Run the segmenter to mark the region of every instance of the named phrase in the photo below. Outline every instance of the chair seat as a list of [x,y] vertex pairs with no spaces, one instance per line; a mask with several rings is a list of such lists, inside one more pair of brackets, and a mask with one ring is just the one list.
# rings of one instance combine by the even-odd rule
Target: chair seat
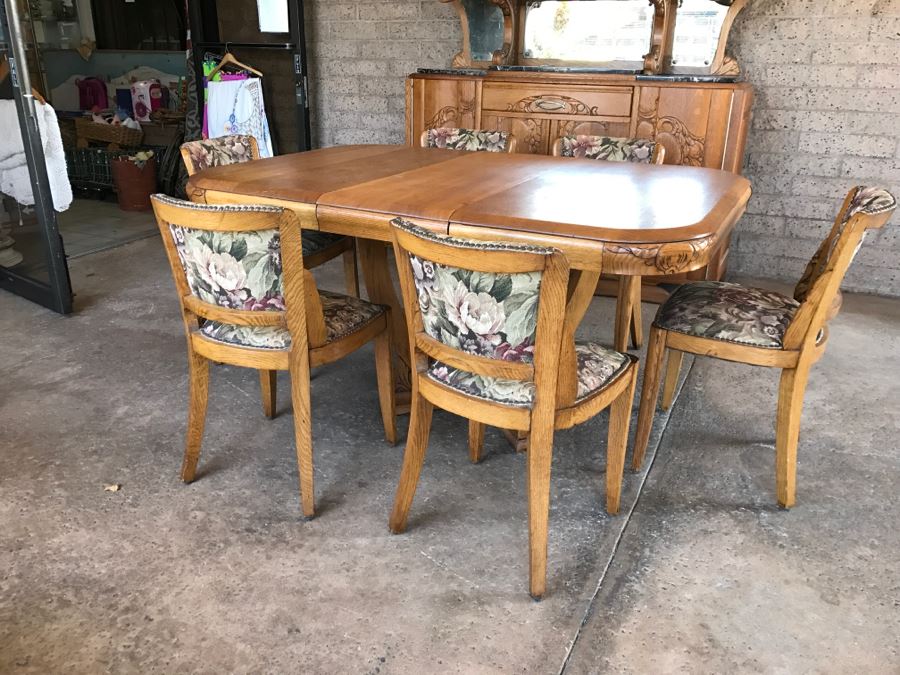
[[321,232],[313,230],[304,230],[302,233],[302,250],[304,257],[311,256],[316,254],[345,239],[345,235],[336,234]]
[[[347,336],[363,328],[385,312],[385,307],[352,297],[327,291],[319,290],[325,320],[328,343]],[[282,350],[289,349],[291,342],[289,331],[285,328],[269,326],[258,327],[237,325],[214,321],[206,321],[199,331],[203,336],[215,341],[237,346],[261,349]]]
[[778,292],[742,286],[734,283],[710,281],[700,281],[682,285],[661,305],[654,320],[654,325],[663,329],[694,336],[766,348],[781,349],[786,330],[799,306],[799,302]]
[[[532,407],[536,388],[534,383],[478,375],[467,371],[451,368],[442,363],[434,361],[427,372],[428,378],[471,396],[510,406],[528,408]],[[578,375],[576,403],[600,391],[626,369],[630,359],[625,354],[591,343],[576,343],[576,352]]]

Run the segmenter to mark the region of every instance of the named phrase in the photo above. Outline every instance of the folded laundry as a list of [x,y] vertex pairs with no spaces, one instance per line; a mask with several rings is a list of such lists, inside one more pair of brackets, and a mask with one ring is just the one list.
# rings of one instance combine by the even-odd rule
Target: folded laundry
[[[0,191],[8,195],[21,204],[28,205],[34,204],[33,189],[25,155],[22,135],[19,131],[19,123],[14,100],[0,100],[0,129],[9,129],[15,131],[0,136]],[[66,169],[65,155],[56,114],[50,104],[38,104],[36,108],[45,161],[55,211],[64,211],[70,206],[73,196]]]

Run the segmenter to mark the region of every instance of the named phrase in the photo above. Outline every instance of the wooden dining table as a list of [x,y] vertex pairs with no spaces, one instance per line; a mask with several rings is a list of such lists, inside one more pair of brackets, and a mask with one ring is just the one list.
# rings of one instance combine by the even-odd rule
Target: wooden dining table
[[409,387],[409,347],[402,306],[391,279],[387,242],[391,240],[390,221],[398,215],[437,232],[484,240],[512,241],[557,247],[567,255],[572,270],[567,320],[580,322],[602,272],[640,276],[681,273],[705,267],[744,211],[751,192],[749,180],[733,173],[705,168],[574,160],[560,157],[450,150],[387,145],[352,145],[327,148],[203,170],[188,180],[189,199],[210,204],[235,203],[273,204],[294,210],[305,228],[357,237],[363,275],[370,300],[392,307],[393,334],[400,391]]

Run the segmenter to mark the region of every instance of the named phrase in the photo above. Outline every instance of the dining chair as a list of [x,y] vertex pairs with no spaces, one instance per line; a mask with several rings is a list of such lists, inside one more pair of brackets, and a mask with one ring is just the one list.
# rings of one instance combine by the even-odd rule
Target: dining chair
[[666,409],[671,405],[684,352],[758,366],[781,368],[776,420],[776,482],[777,502],[786,509],[795,504],[797,451],[802,405],[810,368],[823,355],[828,337],[828,323],[840,309],[840,285],[868,230],[883,227],[896,207],[896,199],[884,189],[872,187],[856,187],[849,192],[829,234],[812,258],[791,297],[780,293],[726,282],[700,281],[683,284],[660,306],[651,327],[632,465],[635,470],[640,469],[649,438],[657,399],[664,352],[668,352],[662,407]]
[[420,146],[426,148],[440,148],[468,151],[505,152],[510,154],[516,152],[517,142],[515,136],[505,131],[478,130],[458,128],[439,127],[423,131],[420,138]]
[[527,466],[531,595],[538,599],[545,591],[550,477],[554,430],[573,427],[610,406],[606,469],[606,509],[614,515],[619,507],[625,453],[637,368],[637,358],[595,344],[574,342],[574,331],[593,294],[599,273],[569,273],[568,261],[559,250],[532,246],[474,241],[437,235],[399,218],[392,221],[393,241],[410,338],[413,374],[410,425],[399,482],[389,523],[392,533],[403,533],[424,460],[434,405],[470,420],[470,458],[477,462],[481,455],[485,423],[530,432]]
[[187,440],[181,472],[182,481],[193,482],[198,463],[207,407],[209,361],[257,369],[264,375],[263,390],[271,393],[270,407],[274,408],[275,378],[277,370],[289,370],[303,515],[314,516],[314,491],[309,368],[338,360],[374,340],[378,394],[385,437],[392,445],[396,440],[394,390],[390,341],[390,309],[350,296],[318,290],[309,270],[303,265],[301,227],[294,212],[274,206],[196,204],[156,194],[151,199],[177,288],[187,340],[190,388]]
[[[551,152],[553,156],[570,157],[609,161],[651,164],[664,164],[665,146],[651,140],[587,135],[561,136],[553,144]],[[643,328],[641,312],[641,276],[620,275],[618,279],[617,302],[614,335],[614,348],[620,351],[626,351],[630,332],[632,345],[636,348],[642,347]]]
[[[207,168],[245,162],[260,159],[257,139],[249,135],[230,135],[212,139],[192,141],[181,144],[181,154],[189,177]],[[359,298],[359,282],[355,243],[353,237],[304,229],[302,233],[304,265],[311,270],[339,256],[343,256],[346,293]]]

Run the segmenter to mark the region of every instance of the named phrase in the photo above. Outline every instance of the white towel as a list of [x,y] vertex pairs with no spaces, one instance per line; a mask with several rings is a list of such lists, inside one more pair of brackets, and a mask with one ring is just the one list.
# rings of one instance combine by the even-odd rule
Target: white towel
[[257,139],[261,158],[273,156],[273,151],[265,109],[262,84],[256,77],[243,80],[212,81],[208,83],[208,104],[207,108],[209,137],[214,138],[233,134],[252,135]]
[[[23,205],[34,205],[33,191],[25,157],[23,140],[19,125],[15,102],[11,100],[0,100],[0,129],[8,129],[12,132],[0,135],[0,191],[7,194]],[[45,163],[55,210],[59,212],[65,211],[71,204],[73,197],[66,167],[65,155],[57,118],[54,109],[48,104],[36,104],[37,119],[44,153]]]

